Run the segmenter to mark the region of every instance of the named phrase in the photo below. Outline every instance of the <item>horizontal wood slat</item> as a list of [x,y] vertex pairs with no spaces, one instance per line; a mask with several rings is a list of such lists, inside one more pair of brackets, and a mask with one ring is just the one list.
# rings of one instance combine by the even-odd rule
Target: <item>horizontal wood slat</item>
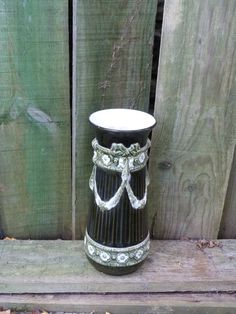
[[236,294],[217,293],[197,294],[170,294],[172,293],[160,294],[153,294],[111,294],[107,295],[101,294],[63,294],[55,295],[51,294],[45,295],[0,295],[0,304],[5,308],[12,308],[18,311],[31,311],[37,309],[43,309],[47,311],[70,312],[78,312],[82,314],[100,313],[123,314],[131,313],[136,314],[144,313],[151,314],[199,314],[235,314],[236,310]]
[[95,270],[87,260],[84,253],[82,241],[20,241],[16,240],[10,241],[0,241],[0,293],[131,293],[186,292],[193,292],[236,291],[236,240],[222,240],[222,247],[207,248],[202,251],[197,248],[195,241],[153,241],[148,259],[138,271],[129,275],[118,277],[109,276]]

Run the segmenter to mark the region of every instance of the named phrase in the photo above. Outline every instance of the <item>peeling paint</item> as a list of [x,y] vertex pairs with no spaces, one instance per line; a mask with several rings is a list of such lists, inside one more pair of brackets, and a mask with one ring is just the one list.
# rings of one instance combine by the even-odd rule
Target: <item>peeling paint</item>
[[31,120],[38,123],[39,126],[42,126],[48,129],[48,131],[52,132],[53,134],[57,130],[55,122],[52,121],[51,117],[41,110],[36,108],[37,107],[29,106],[27,109],[27,113],[30,119]]

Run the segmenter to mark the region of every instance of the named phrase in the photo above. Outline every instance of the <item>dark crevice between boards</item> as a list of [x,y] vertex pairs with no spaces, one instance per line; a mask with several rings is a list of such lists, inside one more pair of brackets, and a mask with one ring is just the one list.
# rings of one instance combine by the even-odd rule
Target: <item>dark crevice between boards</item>
[[4,239],[5,235],[5,234],[0,228],[0,240]]
[[183,291],[179,290],[171,291],[146,292],[142,291],[128,292],[105,292],[107,291],[101,292],[64,292],[46,293],[42,292],[34,293],[1,293],[1,298],[5,297],[14,299],[16,297],[24,297],[28,298],[31,297],[35,298],[40,297],[45,297],[45,300],[48,296],[51,300],[52,296],[56,300],[57,297],[62,297],[66,299],[67,297],[92,296],[130,296],[134,295],[141,296],[155,296],[159,297],[168,296],[186,296],[190,295],[195,296],[193,295],[200,296],[206,296],[210,297],[217,296],[231,295],[236,297],[236,290],[213,290],[199,291],[195,290],[187,290]]
[[[72,119],[73,119],[72,114],[72,86],[73,82],[72,75],[73,74],[72,71],[73,59],[72,61],[73,53],[73,2],[72,0],[68,0],[68,35],[69,53],[69,84],[70,110],[70,117],[71,137],[72,140]],[[72,141],[71,142],[71,150],[72,148]]]
[[[148,112],[152,115],[154,115],[155,104],[156,92],[156,87],[158,71],[159,59],[160,50],[161,38],[162,25],[164,8],[164,0],[159,0],[157,4],[157,11],[156,16],[155,27],[153,45],[153,55],[152,64],[151,81],[150,88],[149,101],[149,105]],[[150,140],[152,136],[152,131],[149,136]]]
[[164,0],[159,0],[157,6],[157,11],[155,25],[154,37],[153,46],[153,56],[152,63],[151,84],[150,88],[149,107],[149,113],[153,115],[154,113],[155,104],[156,88],[157,79],[158,71],[159,58],[161,39],[162,23],[163,19],[164,5]]
[[[151,82],[150,86],[149,103],[148,112],[152,115],[154,115],[155,103],[157,78],[158,72],[159,56],[160,52],[161,36],[162,26],[164,7],[164,0],[159,0],[157,4],[157,9],[155,25],[153,44],[153,54],[152,63]],[[149,136],[150,140],[152,136],[152,131]]]
[[68,0],[68,27],[69,35],[68,33],[69,47],[69,81],[70,87],[69,85],[70,91],[70,100],[71,118],[72,121],[72,68],[73,44],[73,2],[72,0]]
[[234,199],[236,178],[235,179],[236,172],[235,174],[236,164],[236,145],[234,146],[233,157],[229,177],[227,189],[225,194],[224,205],[224,206],[221,219],[220,227],[218,237],[220,239],[228,239],[235,238],[236,234],[235,227],[235,221],[236,223],[235,215],[232,216],[232,210],[234,213],[234,203],[232,200]]
[[[155,106],[156,90],[157,78],[158,72],[159,60],[161,41],[162,25],[163,21],[164,5],[164,1],[166,0],[158,0],[156,17],[154,34],[153,47],[153,56],[152,63],[151,82],[150,86],[149,105],[149,113],[153,115],[154,115]],[[156,221],[156,219],[157,213],[155,213],[152,218],[151,222],[150,231],[150,236],[152,240],[154,237],[154,232]],[[149,136],[149,137],[151,141],[152,135],[152,131]],[[149,165],[149,160],[147,166],[148,167]]]
[[[73,136],[73,111],[72,107],[73,107],[72,103],[73,97],[73,0],[68,0],[68,35],[69,63],[69,95],[70,115],[70,132],[71,138],[70,136],[71,150],[71,179],[73,175],[73,173],[72,175],[73,169],[73,144],[72,140]],[[71,200],[71,209],[72,207],[72,198]],[[71,181],[71,189],[72,187],[72,179]]]

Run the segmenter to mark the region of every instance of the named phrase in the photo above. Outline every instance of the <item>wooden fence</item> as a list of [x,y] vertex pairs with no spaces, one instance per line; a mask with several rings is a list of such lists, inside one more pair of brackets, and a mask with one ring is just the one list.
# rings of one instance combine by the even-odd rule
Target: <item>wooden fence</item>
[[[151,81],[153,42],[158,0],[0,0],[0,226],[1,234],[23,239],[82,238],[85,230],[89,196],[88,180],[91,170],[91,143],[93,132],[88,123],[89,114],[99,109],[119,107],[132,108],[148,111]],[[154,114],[158,123],[152,135],[152,147],[149,167],[151,178],[148,203],[151,232],[154,238],[165,239],[197,238],[236,237],[235,224],[236,198],[234,194],[236,183],[234,152],[236,135],[236,61],[235,50],[236,28],[236,0],[165,0]]]

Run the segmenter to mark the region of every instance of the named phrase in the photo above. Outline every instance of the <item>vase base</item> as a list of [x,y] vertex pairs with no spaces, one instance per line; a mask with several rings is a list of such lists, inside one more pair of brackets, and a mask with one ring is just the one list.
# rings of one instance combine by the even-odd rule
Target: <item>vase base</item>
[[126,275],[136,271],[143,263],[145,261],[141,261],[140,263],[130,266],[118,267],[107,266],[99,264],[94,261],[88,256],[86,254],[86,256],[89,261],[96,269],[97,270],[106,274],[116,276]]

